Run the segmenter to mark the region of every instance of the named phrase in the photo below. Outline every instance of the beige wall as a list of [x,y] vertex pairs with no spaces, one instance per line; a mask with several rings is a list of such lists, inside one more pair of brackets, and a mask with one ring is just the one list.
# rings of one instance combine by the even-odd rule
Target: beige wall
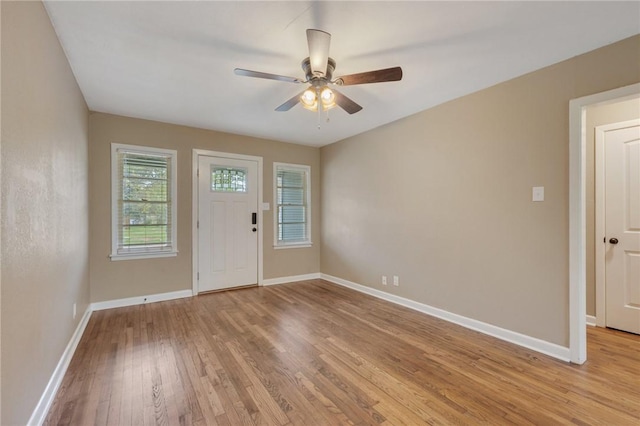
[[[143,295],[183,290],[192,288],[192,150],[195,148],[263,157],[264,174],[263,201],[270,203],[273,209],[273,162],[283,162],[310,165],[312,184],[312,235],[313,247],[281,250],[273,250],[273,211],[264,211],[264,279],[275,278],[319,272],[320,234],[320,182],[319,149],[315,148],[175,125],[92,112],[90,119],[90,212],[91,245],[90,249],[91,291],[91,301],[104,301]],[[178,257],[144,260],[110,261],[110,146],[111,142],[178,149],[178,252]]]
[[[2,7],[2,135],[1,179],[2,185],[1,235],[2,261],[1,331],[2,339],[2,425],[24,425],[30,417],[70,339],[89,303],[88,264],[88,174],[87,170],[88,110],[42,3],[38,2],[3,2]],[[72,303],[77,303],[77,318],[72,318]]]
[[587,314],[595,316],[595,305],[596,301],[595,284],[595,172],[595,127],[597,126],[640,118],[640,99],[636,98],[620,102],[588,107],[586,117],[586,133],[587,137],[586,158],[586,185],[587,189],[586,198],[586,217],[587,225],[586,241],[587,248],[586,257],[587,271],[586,269],[587,299]]
[[[444,309],[448,311],[567,347],[569,342],[568,195],[569,129],[568,121],[569,99],[640,82],[640,35],[461,98],[321,149],[322,231],[321,272]],[[532,186],[545,186],[545,202],[531,202]],[[400,275],[400,287],[380,285],[381,275]]]

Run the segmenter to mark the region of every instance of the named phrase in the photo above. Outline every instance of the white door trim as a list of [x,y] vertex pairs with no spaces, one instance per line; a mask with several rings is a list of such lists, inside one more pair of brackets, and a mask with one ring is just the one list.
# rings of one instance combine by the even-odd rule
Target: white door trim
[[628,120],[599,126],[596,127],[595,146],[595,214],[596,219],[595,226],[595,289],[596,293],[595,302],[595,322],[598,327],[606,327],[606,298],[605,259],[605,251],[606,245],[602,243],[605,236],[605,187],[605,145],[604,135],[606,131],[629,127],[632,125],[638,125],[639,119]]
[[569,258],[570,286],[569,303],[570,339],[569,346],[572,363],[583,364],[586,360],[586,188],[586,106],[611,103],[638,96],[640,92],[640,83],[632,85],[571,100],[569,106],[570,131],[569,186]]
[[258,225],[258,285],[263,286],[263,212],[262,208],[263,192],[263,157],[198,149],[193,149],[192,156],[192,287],[194,296],[198,294],[198,261],[199,257],[198,230],[197,226],[199,201],[198,190],[198,177],[197,173],[199,156],[219,157],[223,158],[256,161],[258,165]]

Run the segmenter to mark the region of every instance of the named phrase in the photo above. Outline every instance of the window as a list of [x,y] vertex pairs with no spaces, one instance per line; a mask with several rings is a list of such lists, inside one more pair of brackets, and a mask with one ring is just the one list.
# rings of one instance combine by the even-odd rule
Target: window
[[275,203],[274,222],[275,226],[274,235],[274,244],[276,248],[299,247],[306,247],[311,246],[310,223],[310,166],[279,163],[274,163],[274,197]]
[[112,244],[111,260],[115,260],[173,256],[177,255],[176,172],[177,151],[119,144],[112,144],[111,153],[112,175]]
[[211,168],[211,191],[220,192],[247,192],[247,169],[243,168],[231,168],[212,165]]

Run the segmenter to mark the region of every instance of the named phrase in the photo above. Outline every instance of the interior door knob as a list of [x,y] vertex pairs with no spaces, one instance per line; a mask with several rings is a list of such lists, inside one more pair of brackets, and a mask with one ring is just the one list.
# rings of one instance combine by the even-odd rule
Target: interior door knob
[[[257,230],[258,229],[254,227],[253,229],[252,227],[252,232],[256,232]],[[616,241],[617,243],[617,240]]]
[[616,245],[614,244],[618,244],[618,242],[619,242],[617,238],[611,238],[609,241],[610,243]]

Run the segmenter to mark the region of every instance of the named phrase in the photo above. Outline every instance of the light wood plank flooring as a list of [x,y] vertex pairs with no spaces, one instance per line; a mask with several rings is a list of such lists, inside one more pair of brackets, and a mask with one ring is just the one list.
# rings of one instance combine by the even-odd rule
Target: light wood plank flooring
[[47,418],[46,424],[97,425],[128,425],[149,424],[174,425],[304,425],[534,424],[545,425],[565,424],[640,425],[640,337],[606,329],[588,328],[588,362],[582,366],[572,365],[321,280],[217,293],[180,300],[94,312]]

